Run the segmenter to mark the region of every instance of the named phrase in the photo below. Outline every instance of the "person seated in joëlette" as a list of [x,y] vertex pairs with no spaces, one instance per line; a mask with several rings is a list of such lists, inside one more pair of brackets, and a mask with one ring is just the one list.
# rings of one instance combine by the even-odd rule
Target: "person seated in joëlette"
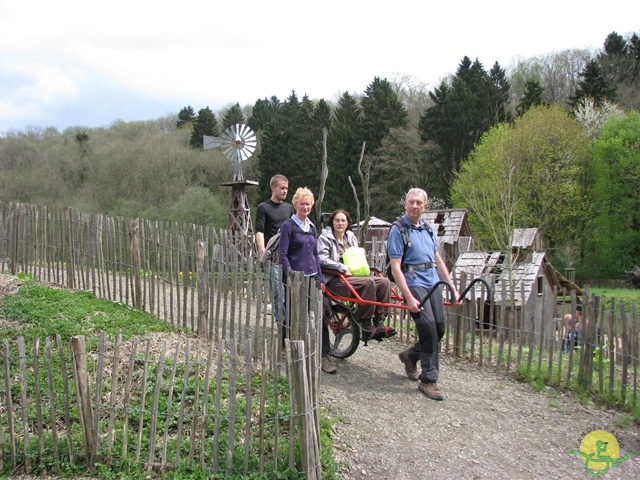
[[[317,242],[318,253],[325,283],[327,288],[337,295],[344,296],[352,296],[352,292],[339,276],[330,274],[331,270],[340,272],[362,299],[389,304],[391,296],[391,286],[388,279],[380,276],[356,277],[341,260],[346,249],[350,247],[358,247],[358,242],[356,236],[349,228],[351,224],[351,218],[346,210],[338,209],[331,214],[328,220],[328,224],[322,231]],[[363,304],[359,304],[356,311],[356,321],[361,325],[363,332],[363,340],[378,339],[392,336],[397,333],[393,327],[384,325],[388,311],[387,307]]]

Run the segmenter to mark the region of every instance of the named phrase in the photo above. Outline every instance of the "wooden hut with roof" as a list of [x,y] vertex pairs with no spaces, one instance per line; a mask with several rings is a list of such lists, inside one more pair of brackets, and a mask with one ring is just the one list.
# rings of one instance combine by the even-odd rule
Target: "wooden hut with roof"
[[[493,323],[502,315],[502,310],[506,314],[513,308],[520,313],[515,317],[524,322],[524,328],[538,333],[542,328],[543,321],[551,321],[555,318],[557,293],[567,289],[574,289],[579,295],[583,292],[578,287],[561,276],[547,260],[538,229],[534,228],[513,230],[511,245],[511,260],[505,252],[465,252],[461,254],[452,270],[452,274],[457,285],[460,289],[460,282],[479,276],[490,278],[494,292],[493,296],[495,304]],[[480,290],[476,289],[474,294],[477,301],[482,301]],[[484,305],[485,318],[489,319],[488,305]]]
[[[380,240],[385,239],[392,224],[375,216],[371,216],[368,221],[365,241],[363,246],[368,252],[371,248],[371,245],[375,238]],[[358,237],[359,233],[359,229],[363,227],[365,222],[364,220],[359,223],[355,223],[350,226],[352,230]]]
[[427,210],[420,217],[433,227],[438,236],[439,252],[450,270],[453,266],[461,253],[473,251],[474,247],[473,239],[468,221],[467,209],[443,209],[439,210]]

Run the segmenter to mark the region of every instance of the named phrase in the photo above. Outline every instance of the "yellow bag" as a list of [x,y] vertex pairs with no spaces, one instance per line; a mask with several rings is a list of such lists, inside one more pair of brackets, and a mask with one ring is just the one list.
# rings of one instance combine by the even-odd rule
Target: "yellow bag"
[[370,269],[366,257],[365,249],[361,247],[348,247],[345,251],[342,257],[343,258],[343,262],[350,270],[353,276],[366,277],[370,275]]

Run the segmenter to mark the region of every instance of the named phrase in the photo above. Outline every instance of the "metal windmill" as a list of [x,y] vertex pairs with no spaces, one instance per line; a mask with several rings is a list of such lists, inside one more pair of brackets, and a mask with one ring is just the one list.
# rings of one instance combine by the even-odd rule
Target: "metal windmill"
[[247,185],[257,186],[258,182],[244,179],[241,166],[243,162],[250,158],[256,147],[257,141],[255,133],[247,126],[243,124],[236,124],[229,127],[223,134],[221,138],[207,136],[203,136],[203,146],[204,150],[220,147],[225,155],[234,163],[233,181],[221,183],[220,185],[233,187],[229,207],[228,229],[235,232],[241,232],[246,235],[253,233],[248,202],[245,189]]

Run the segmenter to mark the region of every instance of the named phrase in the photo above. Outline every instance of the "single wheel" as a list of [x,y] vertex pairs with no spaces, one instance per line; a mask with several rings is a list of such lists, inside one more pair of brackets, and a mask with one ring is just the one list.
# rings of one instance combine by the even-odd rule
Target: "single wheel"
[[352,309],[343,304],[335,303],[331,307],[331,314],[325,316],[328,326],[330,341],[330,354],[337,358],[346,358],[352,355],[357,350],[361,334],[360,327],[357,323]]

